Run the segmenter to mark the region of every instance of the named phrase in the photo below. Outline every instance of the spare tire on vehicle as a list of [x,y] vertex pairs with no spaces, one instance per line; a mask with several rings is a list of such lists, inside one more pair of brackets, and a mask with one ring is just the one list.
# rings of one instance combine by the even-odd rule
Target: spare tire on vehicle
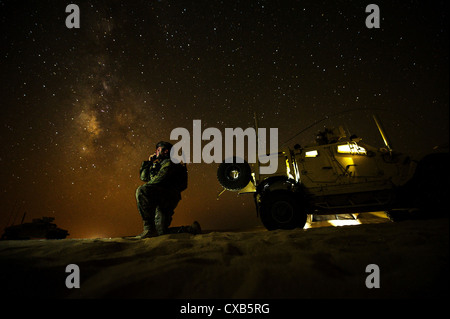
[[238,163],[238,157],[234,157],[230,160],[228,160],[231,163],[227,163],[227,160],[226,160],[220,164],[217,173],[217,177],[220,184],[226,189],[232,191],[237,191],[247,186],[251,179],[251,169],[249,164],[245,160],[241,159],[239,161],[242,163]]

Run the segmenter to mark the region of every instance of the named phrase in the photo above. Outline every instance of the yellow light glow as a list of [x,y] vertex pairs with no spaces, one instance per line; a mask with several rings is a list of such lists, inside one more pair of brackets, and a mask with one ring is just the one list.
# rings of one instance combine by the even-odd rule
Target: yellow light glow
[[346,174],[355,170],[352,168],[356,165],[355,164],[352,156],[340,156],[338,159],[341,165],[345,172],[344,173]]
[[366,150],[362,147],[358,145],[355,143],[347,143],[349,144],[338,145],[337,150],[338,153],[351,154],[367,154]]
[[350,226],[355,225],[359,225],[362,223],[358,220],[329,220],[328,222],[332,225],[336,227],[343,226]]
[[305,157],[317,157],[318,155],[318,151],[316,150],[311,150],[313,151],[309,151],[305,152]]
[[350,226],[354,226],[362,224],[360,220],[358,219],[354,220],[350,219],[346,220],[330,220],[316,221],[312,222],[308,220],[303,229],[316,228],[324,227],[328,227],[333,226],[331,227]]
[[286,174],[290,179],[294,179],[294,177],[291,173],[291,169],[289,163],[289,161],[286,157]]

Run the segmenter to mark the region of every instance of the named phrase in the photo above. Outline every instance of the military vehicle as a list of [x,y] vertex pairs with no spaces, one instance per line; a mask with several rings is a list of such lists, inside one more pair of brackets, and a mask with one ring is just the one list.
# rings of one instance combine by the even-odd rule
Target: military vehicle
[[268,154],[279,158],[278,171],[272,175],[261,175],[258,168],[260,163],[254,164],[253,170],[246,161],[241,162],[235,157],[231,163],[222,162],[218,167],[217,178],[224,189],[219,196],[226,190],[243,193],[253,193],[257,212],[264,226],[269,230],[303,228],[308,216],[317,215],[348,214],[381,211],[386,211],[393,220],[406,215],[402,212],[425,211],[429,214],[437,214],[442,212],[442,206],[448,195],[449,158],[448,145],[444,147],[436,147],[430,152],[420,158],[415,159],[394,150],[378,118],[374,116],[375,123],[386,146],[379,148],[366,144],[359,136],[350,136],[340,127],[336,129],[326,129],[318,134],[314,145],[303,147],[296,145],[293,149],[286,147],[279,150],[278,154]]
[[68,231],[57,227],[57,225],[53,223],[54,219],[53,217],[41,217],[43,218],[33,219],[31,223],[22,223],[18,225],[13,225],[5,228],[4,234],[2,235],[1,239],[8,240],[14,240],[37,239],[64,239],[69,235]]

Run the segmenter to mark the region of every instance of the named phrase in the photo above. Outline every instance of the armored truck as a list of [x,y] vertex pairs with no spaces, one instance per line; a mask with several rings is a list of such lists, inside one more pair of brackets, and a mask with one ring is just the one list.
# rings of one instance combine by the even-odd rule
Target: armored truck
[[354,135],[350,136],[340,127],[319,132],[314,145],[303,147],[297,144],[292,148],[287,147],[280,149],[277,154],[269,154],[278,158],[278,169],[275,174],[261,175],[258,170],[259,162],[251,167],[246,161],[233,158],[231,163],[223,162],[218,166],[217,177],[224,190],[253,194],[257,213],[263,224],[269,230],[303,228],[309,215],[351,214],[378,211],[385,211],[393,218],[398,211],[426,210],[428,214],[437,214],[441,212],[448,193],[449,159],[448,145],[441,147],[436,147],[417,159],[393,150],[390,142],[378,118],[374,115],[374,119],[386,147],[379,148],[366,144],[361,138]]

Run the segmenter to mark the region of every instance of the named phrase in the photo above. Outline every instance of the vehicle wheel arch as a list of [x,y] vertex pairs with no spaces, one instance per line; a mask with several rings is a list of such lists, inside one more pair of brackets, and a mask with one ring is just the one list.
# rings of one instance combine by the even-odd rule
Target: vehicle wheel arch
[[294,190],[298,185],[298,184],[295,180],[291,179],[286,176],[273,176],[263,180],[263,181],[259,183],[256,189],[256,192],[260,194],[270,191],[270,192],[278,190],[285,191],[294,191]]

